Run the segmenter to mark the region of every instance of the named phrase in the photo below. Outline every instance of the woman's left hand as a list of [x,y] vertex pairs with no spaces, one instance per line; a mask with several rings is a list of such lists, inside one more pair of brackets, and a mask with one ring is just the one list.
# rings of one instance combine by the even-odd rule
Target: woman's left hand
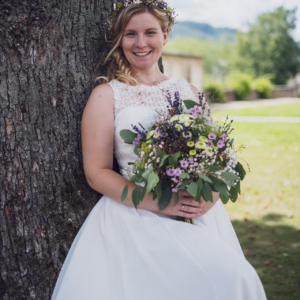
[[217,192],[212,192],[213,194],[213,202],[207,201],[205,201],[201,196],[201,202],[199,208],[200,208],[200,212],[203,213],[200,215],[203,215],[207,213],[216,203],[219,199],[219,193]]

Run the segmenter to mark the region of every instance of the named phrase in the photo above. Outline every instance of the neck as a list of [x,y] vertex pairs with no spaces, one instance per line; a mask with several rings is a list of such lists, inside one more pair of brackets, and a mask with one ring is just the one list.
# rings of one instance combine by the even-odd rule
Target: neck
[[149,85],[155,85],[160,82],[169,78],[160,72],[162,71],[159,70],[158,63],[154,64],[156,65],[151,66],[151,68],[143,69],[133,69],[132,67],[132,76],[137,76],[139,82],[142,83]]

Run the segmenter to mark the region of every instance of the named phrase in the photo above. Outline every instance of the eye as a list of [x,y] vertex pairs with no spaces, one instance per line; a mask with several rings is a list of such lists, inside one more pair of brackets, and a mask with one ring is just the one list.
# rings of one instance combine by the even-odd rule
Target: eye
[[157,32],[153,31],[150,31],[146,33],[148,34],[152,35],[150,34],[155,34]]
[[135,33],[130,32],[125,35],[127,36],[133,36],[134,34]]

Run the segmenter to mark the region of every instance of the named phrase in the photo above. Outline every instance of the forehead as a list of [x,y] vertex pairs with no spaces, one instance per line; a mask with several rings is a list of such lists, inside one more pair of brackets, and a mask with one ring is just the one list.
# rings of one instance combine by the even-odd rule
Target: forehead
[[143,13],[141,13],[133,15],[129,21],[125,29],[126,30],[137,30],[137,29],[141,30],[149,28],[159,28],[161,27],[159,22],[157,18],[153,15],[151,13],[145,12]]

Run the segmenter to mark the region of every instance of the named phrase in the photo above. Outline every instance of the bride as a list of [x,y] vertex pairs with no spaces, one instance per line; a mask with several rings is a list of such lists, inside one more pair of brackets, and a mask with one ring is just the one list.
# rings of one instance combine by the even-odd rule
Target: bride
[[[218,193],[214,193],[214,203],[202,201],[200,205],[185,191],[181,190],[178,204],[173,208],[174,197],[162,211],[158,211],[157,199],[153,201],[151,193],[145,197],[138,209],[134,208],[130,195],[136,185],[128,181],[127,174],[128,162],[136,160],[132,145],[124,144],[118,133],[123,129],[132,129],[131,125],[140,123],[148,127],[158,114],[166,112],[168,103],[166,99],[167,91],[172,95],[178,90],[181,99],[191,99],[196,101],[199,90],[184,79],[176,80],[167,77],[159,71],[158,62],[174,21],[174,14],[164,1],[156,0],[145,0],[119,5],[110,19],[112,44],[112,49],[109,55],[111,62],[107,77],[108,83],[97,86],[91,94],[84,111],[82,119],[82,142],[84,169],[88,184],[95,190],[104,195],[92,210],[75,239],[62,268],[52,296],[52,300],[155,300],[175,300],[192,299],[215,300],[257,300],[266,299],[263,287],[255,271],[245,258],[230,221],[219,198]],[[121,169],[122,176],[112,170],[114,152]],[[174,220],[177,216],[193,218],[194,225]],[[127,198],[121,203],[121,194],[126,184],[130,184]]]

